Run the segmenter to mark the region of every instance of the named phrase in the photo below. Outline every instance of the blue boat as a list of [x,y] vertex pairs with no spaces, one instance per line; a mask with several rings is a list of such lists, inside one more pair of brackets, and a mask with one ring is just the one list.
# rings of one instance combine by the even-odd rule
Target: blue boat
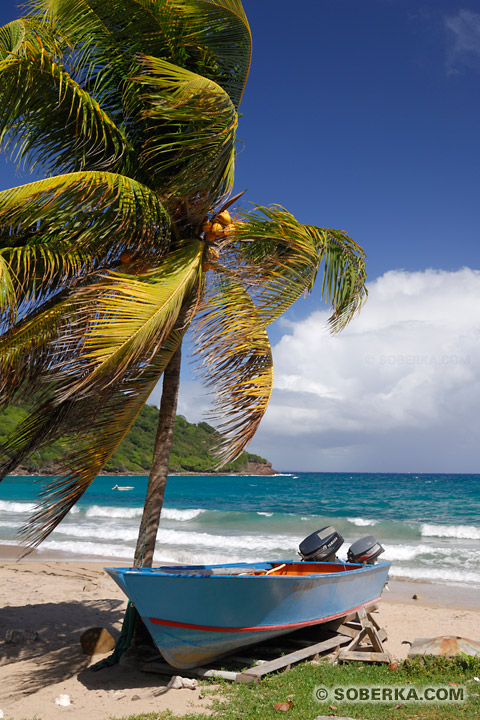
[[171,566],[152,568],[105,568],[134,604],[165,660],[174,667],[185,669],[195,667],[223,656],[237,649],[288,633],[303,627],[318,625],[346,615],[379,600],[391,563],[385,561],[374,564],[336,562],[307,562],[285,561],[219,565]]

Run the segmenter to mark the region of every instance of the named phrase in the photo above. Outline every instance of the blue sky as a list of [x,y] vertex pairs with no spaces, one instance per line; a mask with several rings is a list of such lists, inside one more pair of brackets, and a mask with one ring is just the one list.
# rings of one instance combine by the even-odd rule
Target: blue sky
[[[475,3],[434,0],[243,0],[252,30],[254,49],[252,67],[241,110],[236,190],[249,189],[243,203],[282,204],[303,222],[345,230],[367,250],[370,298],[361,314],[342,335],[332,339],[324,332],[325,313],[317,290],[306,300],[300,300],[271,331],[276,369],[276,385],[270,409],[251,448],[268,455],[279,469],[477,471],[479,439],[473,401],[480,401],[479,346],[480,328],[479,225],[480,155],[480,9]],[[204,403],[187,370],[179,409],[196,421]],[[0,188],[17,184],[13,171],[1,164]],[[15,4],[3,1],[0,16],[2,24],[16,16]],[[315,351],[315,364],[295,371]],[[382,418],[372,425],[368,418]]]
[[[478,210],[480,150],[478,131],[480,124],[480,34],[477,24],[476,52],[464,50],[465,34],[472,33],[468,16],[461,23],[463,5],[456,2],[410,0],[332,0],[288,2],[284,0],[246,0],[244,4],[252,26],[254,53],[251,73],[241,110],[245,116],[238,132],[246,147],[238,160],[237,187],[249,187],[248,197],[257,202],[283,204],[308,223],[345,229],[367,250],[369,275],[372,279],[392,268],[418,270],[433,266],[449,269],[478,264]],[[457,19],[457,33],[452,28],[452,19]]]

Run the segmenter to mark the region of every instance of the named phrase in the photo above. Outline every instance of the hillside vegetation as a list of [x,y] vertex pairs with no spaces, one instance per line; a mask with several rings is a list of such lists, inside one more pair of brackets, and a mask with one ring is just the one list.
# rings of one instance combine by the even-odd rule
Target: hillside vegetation
[[[214,449],[219,437],[217,431],[205,421],[195,424],[190,423],[180,414],[176,419],[173,444],[170,459],[170,471],[175,472],[203,472],[207,473],[215,471]],[[105,467],[105,472],[147,474],[151,464],[159,411],[156,406],[146,405],[143,409],[118,450]],[[30,473],[48,474],[54,472],[61,459],[70,449],[67,441],[60,440],[30,457],[19,470]],[[0,444],[7,435],[27,414],[27,410],[18,406],[12,406],[0,414]],[[244,452],[238,459],[222,468],[222,472],[237,472],[248,471],[250,462],[264,466],[256,469],[268,472],[271,464],[257,455]]]

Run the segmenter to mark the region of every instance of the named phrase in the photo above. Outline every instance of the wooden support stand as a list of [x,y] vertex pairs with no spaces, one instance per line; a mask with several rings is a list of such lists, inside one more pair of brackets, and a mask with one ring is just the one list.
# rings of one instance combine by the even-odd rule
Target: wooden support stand
[[[176,669],[159,659],[141,664],[142,671],[170,675],[180,675],[185,677],[208,678],[221,678],[232,681],[246,683],[257,683],[267,674],[281,670],[288,671],[294,664],[307,660],[316,660],[321,656],[333,661],[391,662],[391,657],[382,644],[386,639],[386,631],[379,627],[371,614],[377,607],[371,605],[343,618],[277,638],[273,641],[281,646],[265,643],[248,648],[249,657],[234,655],[228,656],[221,661],[222,668],[208,667],[199,667],[187,670]],[[245,668],[241,670],[233,669],[235,665]],[[228,665],[231,669],[223,669]]]
[[344,625],[339,626],[338,631],[341,632],[351,628],[354,634],[349,645],[340,651],[337,658],[339,662],[350,661],[348,660],[368,662],[385,662],[390,663],[392,658],[388,651],[383,647],[383,643],[387,639],[385,630],[381,628],[371,614],[371,609],[361,608],[357,614],[357,621],[349,624],[345,627]]

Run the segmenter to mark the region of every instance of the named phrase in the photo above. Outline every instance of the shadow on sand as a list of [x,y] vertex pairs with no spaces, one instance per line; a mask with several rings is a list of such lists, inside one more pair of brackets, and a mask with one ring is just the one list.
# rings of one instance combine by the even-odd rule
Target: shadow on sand
[[[116,599],[90,599],[82,602],[72,601],[67,602],[30,604],[22,606],[8,606],[0,609],[0,665],[9,665],[8,681],[0,690],[0,697],[22,694],[32,694],[46,685],[57,683],[80,673],[86,676],[99,677],[92,687],[101,686],[105,671],[94,673],[85,669],[92,663],[92,659],[83,653],[80,643],[80,636],[88,627],[104,626],[116,638],[119,626],[123,618],[125,601]],[[32,630],[38,633],[38,640],[17,644],[5,642],[5,634],[8,629],[19,629]],[[94,661],[103,657],[95,656]]]

